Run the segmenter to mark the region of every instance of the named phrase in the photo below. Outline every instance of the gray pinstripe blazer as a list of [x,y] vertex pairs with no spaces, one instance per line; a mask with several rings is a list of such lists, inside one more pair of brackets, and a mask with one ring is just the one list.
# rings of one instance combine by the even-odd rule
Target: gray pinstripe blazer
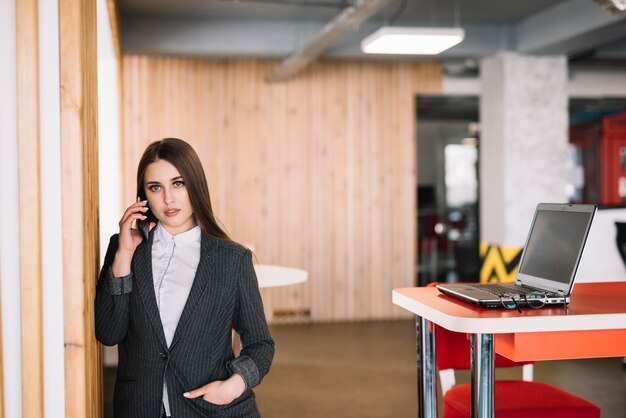
[[[211,238],[203,233],[201,240],[201,257],[191,290],[170,346],[167,347],[154,293],[151,262],[152,231],[149,241],[141,243],[134,253],[130,275],[123,278],[113,278],[111,268],[118,244],[118,234],[112,236],[98,281],[95,302],[96,338],[105,345],[118,345],[119,361],[114,394],[114,412],[116,418],[159,418],[163,379],[167,379],[170,406],[173,418],[211,417],[222,418],[259,417],[253,390],[269,370],[274,354],[274,344],[267,327],[250,251],[235,243]],[[183,392],[198,388],[212,381],[225,379],[235,372],[242,376],[246,384],[245,392],[230,404],[222,406],[211,404],[200,398],[190,400],[182,396]],[[231,328],[232,324],[240,335],[243,347],[239,357],[234,360],[231,345]]]

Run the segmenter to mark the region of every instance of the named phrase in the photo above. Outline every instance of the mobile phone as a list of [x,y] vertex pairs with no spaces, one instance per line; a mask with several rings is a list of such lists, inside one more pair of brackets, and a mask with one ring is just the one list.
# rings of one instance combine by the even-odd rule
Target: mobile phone
[[[147,218],[143,220],[137,220],[136,223],[137,228],[140,232],[144,240],[147,241],[149,240],[150,228],[150,223],[152,222],[156,224],[158,221],[151,211],[148,205],[145,206],[149,209],[143,214]],[[145,193],[140,193],[139,198],[141,200],[146,200]]]
[[150,230],[149,226],[150,222],[147,218],[146,220],[137,220],[136,224],[137,228],[140,232],[144,240],[147,241],[149,240],[149,236]]

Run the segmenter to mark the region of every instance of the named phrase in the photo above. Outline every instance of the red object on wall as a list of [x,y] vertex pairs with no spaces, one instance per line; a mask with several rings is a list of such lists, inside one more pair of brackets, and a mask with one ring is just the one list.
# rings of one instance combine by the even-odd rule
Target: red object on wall
[[607,205],[626,203],[626,112],[602,118],[597,121],[583,123],[570,126],[570,142],[576,146],[581,153],[584,172],[584,184],[581,203],[597,203]]
[[602,140],[601,144],[602,160],[602,197],[603,203],[613,204],[626,202],[626,113],[622,113],[617,115],[603,118],[602,123]]

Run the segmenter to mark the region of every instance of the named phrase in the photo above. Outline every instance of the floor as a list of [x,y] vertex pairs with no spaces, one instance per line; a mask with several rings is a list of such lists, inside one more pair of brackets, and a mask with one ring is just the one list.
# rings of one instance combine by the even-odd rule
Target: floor
[[[276,343],[276,354],[271,371],[255,390],[260,411],[264,418],[396,418],[417,416],[415,334],[414,322],[410,320],[397,321],[303,325],[283,325],[270,327]],[[551,384],[590,400],[600,406],[603,418],[626,418],[626,370],[622,366],[622,358],[597,359],[542,362],[535,365],[535,380]],[[105,374],[105,417],[112,417],[110,406],[115,369],[106,369]],[[504,373],[498,372],[497,377],[522,376],[519,369],[511,369]],[[470,373],[459,373],[458,381],[467,381]]]

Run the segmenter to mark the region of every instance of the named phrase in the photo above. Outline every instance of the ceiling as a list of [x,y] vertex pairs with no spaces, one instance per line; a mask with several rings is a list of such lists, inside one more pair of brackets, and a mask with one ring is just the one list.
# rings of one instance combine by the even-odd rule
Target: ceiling
[[[194,17],[228,19],[271,20],[330,20],[340,11],[354,2],[345,0],[179,0],[174,2],[165,0],[119,0],[120,10],[124,16],[137,16]],[[390,2],[388,7],[378,16],[381,20],[399,12],[398,20],[427,22],[431,20],[453,24],[455,6],[459,6],[464,23],[480,24],[487,23],[514,23],[536,12],[558,3],[554,0],[530,0],[523,2],[509,2],[505,8],[501,7],[502,1],[498,2],[487,0],[436,1],[418,0],[406,1],[396,0]],[[494,9],[494,4],[501,6]]]
[[[442,60],[449,75],[475,74],[480,59],[501,51],[516,51],[522,53],[567,55],[571,66],[589,66],[626,70],[626,14],[615,15],[608,12],[595,0],[387,0],[383,8],[364,22],[348,29],[321,52],[318,59],[389,59],[389,56],[364,55],[360,50],[360,41],[383,25],[406,26],[459,26],[465,28],[466,38],[461,44],[435,57],[413,56],[398,56],[391,59]],[[349,6],[366,0],[117,0],[121,21],[121,38],[123,51],[138,53],[188,55],[214,57],[250,57],[285,58],[306,47],[324,27]]]

